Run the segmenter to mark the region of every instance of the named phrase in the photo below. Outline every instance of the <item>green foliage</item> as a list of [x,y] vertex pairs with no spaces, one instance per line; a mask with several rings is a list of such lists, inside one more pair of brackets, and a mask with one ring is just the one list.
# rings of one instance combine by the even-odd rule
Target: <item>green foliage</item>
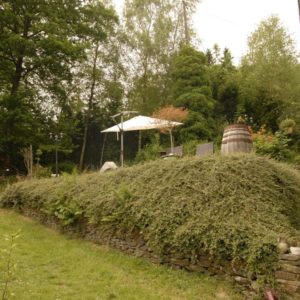
[[51,176],[52,172],[51,173],[51,168],[42,166],[38,164],[34,166],[33,174],[35,175],[32,175],[36,178],[40,179],[41,178],[49,178]]
[[293,153],[290,149],[289,145],[290,139],[286,134],[281,131],[277,131],[274,135],[265,133],[261,131],[259,133],[254,135],[254,144],[256,153],[264,155],[268,155],[273,158],[278,160],[285,161],[291,161],[292,157],[293,157]]
[[282,120],[279,126],[280,130],[286,134],[292,134],[295,129],[296,125],[296,122],[292,119],[289,118]]
[[191,156],[195,155],[196,153],[196,146],[199,144],[201,144],[201,141],[197,140],[189,140],[189,141],[183,144],[184,155]]
[[68,188],[76,183],[76,175],[67,175],[67,174],[62,177],[62,185],[56,189],[54,199],[54,201],[50,201],[46,202],[42,211],[57,218],[57,219],[61,221],[64,226],[69,225],[75,222],[79,219],[84,215],[84,211],[77,202],[73,200],[74,195],[72,193]]
[[125,43],[124,56],[129,69],[127,81],[130,88],[128,94],[129,106],[134,109],[139,111],[143,114],[151,114],[160,107],[164,106],[170,97],[170,79],[168,76],[168,72],[171,56],[178,50],[180,46],[186,39],[186,32],[190,38],[193,36],[193,29],[190,21],[199,0],[190,0],[184,2],[186,10],[187,21],[184,25],[184,19],[183,2],[180,0],[171,1],[167,0],[126,0],[124,4],[124,39]]
[[238,104],[239,92],[239,77],[238,70],[233,64],[233,59],[229,50],[225,48],[222,57],[219,52],[219,50],[213,55],[210,50],[206,55],[208,60],[212,60],[214,63],[209,64],[209,69],[210,85],[212,90],[212,94],[213,98],[217,100],[215,109],[214,116],[216,120],[225,119],[228,123],[233,123],[236,116]]
[[158,160],[153,162],[104,174],[88,174],[67,179],[32,180],[10,186],[1,197],[1,204],[5,207],[18,207],[22,209],[30,209],[38,213],[74,224],[75,219],[84,217],[90,222],[98,226],[129,231],[136,230],[142,234],[148,245],[155,253],[163,256],[172,253],[193,257],[197,255],[208,255],[217,260],[226,260],[245,264],[247,270],[256,276],[267,275],[276,265],[277,250],[276,248],[278,235],[292,240],[299,236],[300,224],[299,220],[300,210],[300,175],[296,170],[266,158],[248,155],[246,156],[190,158],[173,161]]
[[289,116],[298,120],[300,114],[298,97],[299,93],[299,68],[297,59],[298,55],[295,49],[295,45],[292,38],[282,25],[278,17],[273,16],[266,20],[263,20],[258,27],[249,38],[248,45],[248,53],[243,59],[241,68],[240,93],[240,113],[245,113],[253,118],[257,130],[260,126],[265,125],[274,132],[278,129],[278,121]]
[[213,100],[211,90],[209,86],[209,79],[207,67],[207,62],[205,54],[189,46],[184,45],[173,58],[170,67],[170,71],[172,82],[172,103],[177,106],[186,108],[189,112],[187,120],[185,122],[185,127],[180,131],[181,141],[183,142],[194,139],[210,139],[212,135],[213,123],[212,119],[211,119],[215,104],[215,101]]
[[32,143],[34,149],[49,146],[49,133],[63,132],[65,137],[60,145],[61,150],[72,152],[74,149],[73,140],[77,123],[76,113],[77,101],[76,93],[77,89],[73,87],[73,75],[85,58],[87,48],[92,37],[98,41],[103,41],[107,38],[112,23],[116,22],[116,17],[113,10],[105,8],[103,4],[91,0],[87,1],[74,0],[66,1],[38,1],[33,0],[23,1],[5,0],[1,2],[0,18],[0,128],[3,134],[0,140],[0,154],[4,159],[3,167],[11,167],[23,168],[18,150]]
[[159,155],[162,150],[163,152],[163,148],[160,144],[160,141],[159,134],[155,134],[151,141],[151,142],[144,147],[137,153],[136,160],[138,162],[155,160],[159,158]]
[[101,221],[104,222],[114,223],[116,224],[121,223],[122,220],[123,222],[123,227],[124,225],[124,219],[128,219],[126,220],[129,221],[129,217],[126,213],[126,209],[129,201],[132,200],[133,195],[132,194],[127,187],[123,184],[121,184],[118,190],[114,192],[114,203],[112,203],[113,206],[111,215],[107,215],[103,217]]
[[14,262],[14,255],[13,251],[16,246],[16,240],[19,236],[20,235],[20,231],[16,232],[18,233],[11,234],[7,234],[4,236],[4,240],[5,240],[7,244],[5,248],[1,248],[0,253],[0,279],[1,277],[0,283],[1,299],[6,300],[10,298],[9,295],[14,295],[14,293],[10,291],[10,286],[14,280],[16,265]]
[[59,172],[72,174],[75,172],[76,174],[77,167],[75,163],[68,161],[64,161],[66,162],[62,162],[58,164],[58,169],[61,171]]

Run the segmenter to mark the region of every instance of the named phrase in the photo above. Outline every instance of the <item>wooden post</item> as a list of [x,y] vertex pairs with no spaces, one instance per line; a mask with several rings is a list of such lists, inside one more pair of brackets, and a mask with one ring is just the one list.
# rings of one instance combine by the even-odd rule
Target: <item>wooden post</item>
[[174,151],[174,141],[172,131],[172,129],[169,129],[170,136],[171,150],[172,155]]

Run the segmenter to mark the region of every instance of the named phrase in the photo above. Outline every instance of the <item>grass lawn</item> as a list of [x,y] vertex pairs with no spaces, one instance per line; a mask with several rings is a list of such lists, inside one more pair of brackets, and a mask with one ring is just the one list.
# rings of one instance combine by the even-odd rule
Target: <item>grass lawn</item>
[[165,299],[242,299],[233,289],[230,284],[218,278],[214,278],[199,274],[190,274],[184,271],[174,270],[167,267],[152,264],[143,259],[131,257],[117,251],[104,246],[100,246],[84,241],[69,238],[45,227],[35,222],[10,211],[0,210],[0,249],[7,248],[8,243],[3,236],[9,233],[14,233],[20,229],[22,235],[16,240],[17,245],[13,254],[13,260],[16,265],[14,280],[10,286],[9,299],[44,299],[54,300],[65,299]]

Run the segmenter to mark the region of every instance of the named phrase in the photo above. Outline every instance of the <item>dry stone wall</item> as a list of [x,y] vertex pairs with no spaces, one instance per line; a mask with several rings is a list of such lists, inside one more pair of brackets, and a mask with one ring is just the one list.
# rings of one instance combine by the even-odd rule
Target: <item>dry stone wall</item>
[[295,299],[300,299],[300,255],[286,254],[282,254],[280,255],[279,266],[280,266],[278,270],[275,275],[278,283],[282,286],[283,290],[287,292],[296,297]]

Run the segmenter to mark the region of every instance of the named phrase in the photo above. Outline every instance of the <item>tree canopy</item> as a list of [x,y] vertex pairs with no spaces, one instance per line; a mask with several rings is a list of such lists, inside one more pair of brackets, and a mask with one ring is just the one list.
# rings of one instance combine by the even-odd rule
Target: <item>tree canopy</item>
[[[293,40],[276,15],[263,20],[248,39],[248,49],[239,66],[235,65],[230,49],[221,49],[217,44],[204,52],[199,49],[191,18],[200,0],[125,0],[123,14],[119,17],[110,1],[86,0],[55,1],[43,0],[3,0],[0,5],[0,129],[2,133],[0,140],[0,164],[2,175],[5,169],[11,169],[15,173],[25,171],[22,153],[29,153],[27,148],[33,149],[34,163],[53,168],[56,148],[62,163],[61,170],[68,170],[77,165],[81,171],[86,168],[97,168],[102,160],[117,160],[119,156],[118,146],[114,137],[101,135],[101,130],[114,124],[111,116],[123,110],[134,110],[146,115],[150,115],[167,107],[183,108],[189,112],[182,128],[175,132],[176,140],[182,144],[194,145],[203,141],[213,141],[220,143],[224,127],[242,118],[251,125],[265,153],[271,149],[279,157],[292,157],[281,153],[288,148],[297,156],[300,150],[300,74],[299,57]],[[139,144],[150,145],[144,149],[152,149],[151,157],[156,157],[159,141],[168,146],[168,141],[164,136],[153,139],[152,133],[145,133],[142,140],[139,136]],[[137,135],[129,133],[125,136],[132,146],[125,150],[130,160],[135,160]],[[267,149],[265,144],[271,135],[275,142]],[[294,124],[286,130],[282,124]]]

